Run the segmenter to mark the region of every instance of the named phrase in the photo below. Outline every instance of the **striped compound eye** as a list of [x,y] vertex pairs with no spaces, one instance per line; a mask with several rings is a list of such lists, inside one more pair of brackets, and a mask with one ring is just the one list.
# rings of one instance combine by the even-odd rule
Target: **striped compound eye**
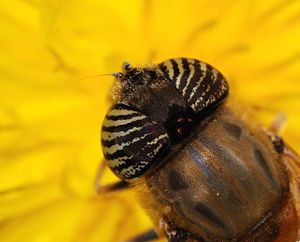
[[102,149],[108,165],[117,176],[122,179],[132,179],[140,176],[153,166],[158,157],[166,150],[170,142],[170,138],[165,128],[160,124],[152,120],[142,113],[127,105],[122,103],[118,103],[109,110],[104,120],[102,128],[102,135],[101,139],[102,143]]
[[195,59],[181,58],[176,58],[174,59],[170,59],[161,63],[158,65],[165,75],[173,84],[180,93],[184,99],[188,107],[192,108],[192,109],[196,114],[204,109],[214,107],[221,101],[225,98],[228,93],[228,85],[226,80],[222,74],[217,70],[210,65]]
[[180,141],[191,133],[193,128],[221,102],[228,95],[228,86],[226,81],[222,74],[211,66],[195,59],[179,58],[174,59],[170,59],[161,63],[157,67],[141,68],[132,68],[129,63],[125,62],[123,66],[123,74],[118,73],[117,78],[124,81],[122,85],[120,102],[112,107],[107,114],[102,126],[102,149],[108,165],[117,176],[122,179],[131,179],[136,178],[142,175],[159,160],[161,156],[167,149],[172,144]]

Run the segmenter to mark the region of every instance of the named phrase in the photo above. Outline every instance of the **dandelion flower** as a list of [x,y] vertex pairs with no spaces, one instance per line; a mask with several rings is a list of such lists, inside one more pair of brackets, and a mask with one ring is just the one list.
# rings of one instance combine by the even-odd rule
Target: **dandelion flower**
[[[151,222],[134,201],[134,195],[129,191],[97,197],[93,189],[94,180],[102,154],[100,148],[100,124],[110,104],[109,93],[114,80],[109,76],[81,79],[83,77],[120,71],[121,63],[126,60],[136,67],[147,61],[159,62],[166,59],[185,56],[202,60],[220,69],[230,82],[232,92],[244,102],[261,108],[260,117],[262,123],[269,124],[278,111],[284,111],[289,119],[284,135],[285,139],[300,153],[300,83],[300,2],[291,0],[259,1],[236,0],[142,1],[104,1],[88,0],[60,1],[56,0],[30,1],[13,0],[0,2],[0,96],[0,239],[7,242],[20,241],[48,242],[67,241],[116,241],[127,238],[151,228]],[[107,170],[103,182],[115,181],[114,176]]]

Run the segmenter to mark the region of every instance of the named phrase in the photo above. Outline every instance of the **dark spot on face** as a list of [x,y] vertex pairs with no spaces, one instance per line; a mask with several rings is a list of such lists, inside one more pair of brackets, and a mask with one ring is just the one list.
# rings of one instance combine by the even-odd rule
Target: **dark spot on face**
[[157,79],[157,73],[154,71],[149,71],[150,78],[153,80]]
[[185,182],[180,173],[172,169],[168,176],[168,183],[171,189],[175,191],[181,190],[183,189],[187,189],[189,186],[187,182]]
[[177,122],[182,122],[183,121],[183,117],[179,117],[177,120]]
[[222,124],[224,125],[223,126],[226,131],[237,140],[239,141],[241,136],[242,131],[241,127],[235,124],[227,122],[226,122]]
[[204,217],[209,220],[214,224],[218,225],[220,227],[225,229],[227,227],[221,216],[219,216],[214,212],[212,208],[211,208],[207,205],[203,203],[199,202],[198,202],[195,207],[196,212],[203,216]]

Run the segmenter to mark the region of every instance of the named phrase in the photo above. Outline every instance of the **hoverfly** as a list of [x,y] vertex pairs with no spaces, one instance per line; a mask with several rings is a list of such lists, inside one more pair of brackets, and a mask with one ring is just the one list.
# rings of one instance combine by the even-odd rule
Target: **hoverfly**
[[[117,183],[98,187],[98,192],[108,192],[131,186],[135,187],[147,200],[144,205],[154,225],[154,232],[150,232],[146,238],[165,237],[169,241],[296,241],[299,224],[298,218],[299,186],[297,175],[300,169],[298,156],[291,148],[287,146],[276,132],[276,128],[266,130],[242,115],[233,108],[228,98],[229,89],[227,81],[221,73],[210,65],[195,59],[184,58],[168,59],[160,64],[142,68],[133,68],[126,61],[123,66],[123,72],[112,74],[116,77],[115,92],[116,103],[109,110],[103,122],[101,138],[102,150],[108,166],[121,181]],[[142,242],[143,234],[135,239]]]

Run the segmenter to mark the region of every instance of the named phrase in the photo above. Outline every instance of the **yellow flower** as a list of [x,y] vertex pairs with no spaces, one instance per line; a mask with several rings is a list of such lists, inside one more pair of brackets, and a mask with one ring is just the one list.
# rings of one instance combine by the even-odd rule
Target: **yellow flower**
[[[86,79],[79,79],[91,75],[108,73],[119,71],[123,61],[130,61],[134,67],[148,61],[158,62],[169,58],[185,56],[200,59],[217,67],[230,81],[232,93],[244,101],[259,108],[261,121],[267,125],[279,111],[284,111],[289,119],[284,135],[285,139],[300,153],[300,14],[300,1],[277,0],[273,1],[228,0],[150,1],[52,0],[14,0],[0,2],[0,165],[0,241],[64,242],[73,241],[115,241],[128,238],[151,227],[151,223],[134,201],[131,191],[97,197],[93,189],[94,179],[102,156],[99,142],[100,124],[110,104],[109,92],[114,80],[109,76]],[[107,170],[103,182],[115,181],[115,177]]]

